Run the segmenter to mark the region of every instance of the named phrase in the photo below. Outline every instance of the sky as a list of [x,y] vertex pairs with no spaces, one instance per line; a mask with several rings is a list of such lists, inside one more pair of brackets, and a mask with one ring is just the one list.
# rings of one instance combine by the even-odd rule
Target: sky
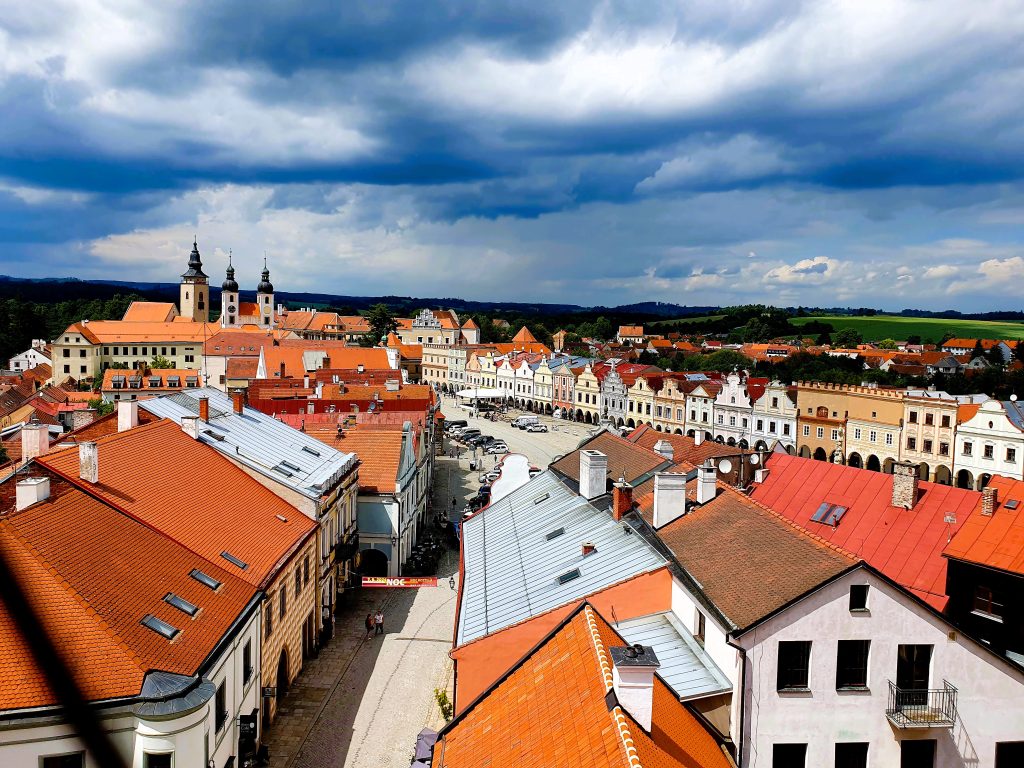
[[1020,309],[1024,251],[1024,0],[803,2],[779,0],[604,1],[566,0],[366,0],[288,2],[103,0],[0,1],[0,274],[177,282],[196,235],[208,274],[220,282],[230,249],[242,288],[255,289],[265,253],[278,290],[613,305],[652,300],[694,305],[749,303],[977,311]]

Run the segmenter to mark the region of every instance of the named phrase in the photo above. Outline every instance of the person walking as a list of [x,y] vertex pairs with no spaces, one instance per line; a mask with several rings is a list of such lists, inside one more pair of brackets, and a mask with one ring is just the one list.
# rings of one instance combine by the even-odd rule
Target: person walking
[[383,627],[384,623],[384,616],[382,611],[378,609],[374,617],[375,635],[383,635],[384,633]]
[[365,621],[366,630],[367,632],[366,639],[370,639],[374,635],[375,620],[372,612],[367,614]]

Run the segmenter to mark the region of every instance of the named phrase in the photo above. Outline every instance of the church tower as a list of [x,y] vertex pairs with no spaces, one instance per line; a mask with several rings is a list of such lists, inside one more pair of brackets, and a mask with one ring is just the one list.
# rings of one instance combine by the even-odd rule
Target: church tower
[[229,251],[229,264],[226,271],[226,278],[222,285],[220,326],[225,328],[238,326],[240,309],[239,300],[239,286],[235,279],[235,271],[232,264],[231,255]]
[[257,302],[259,321],[260,326],[266,328],[273,328],[275,320],[274,295],[274,288],[270,281],[270,276],[265,257],[264,262],[264,268],[262,272],[261,281],[257,287]]
[[180,288],[180,315],[198,322],[209,322],[209,292],[208,277],[202,270],[202,263],[196,240],[189,258],[188,269],[182,276],[182,280]]

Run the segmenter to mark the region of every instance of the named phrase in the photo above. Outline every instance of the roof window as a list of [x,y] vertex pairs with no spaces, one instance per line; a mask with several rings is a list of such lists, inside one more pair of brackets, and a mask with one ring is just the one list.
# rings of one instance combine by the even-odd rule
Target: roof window
[[1004,503],[1004,508],[1013,510],[1018,508],[1020,501],[1016,499],[1009,499]]
[[847,511],[847,507],[833,504],[827,502],[823,502],[812,516],[809,521],[825,524],[836,527],[843,516]]
[[283,522],[287,523],[288,521],[286,517],[280,514],[275,514],[276,518],[282,522]]
[[198,581],[212,590],[216,590],[220,587],[222,583],[211,576],[197,569],[193,569],[190,573],[190,577]]
[[172,640],[180,631],[168,623],[158,618],[151,614],[147,614],[141,621],[142,625],[155,632],[168,640]]
[[545,493],[535,498],[533,502],[535,505],[540,503],[546,500],[550,497],[550,493]]
[[574,569],[559,576],[557,580],[559,585],[563,585],[581,577],[581,573],[579,569]]
[[295,472],[301,472],[302,468],[296,465],[285,460],[280,461],[280,465],[285,467]]
[[226,439],[224,435],[209,429],[205,429],[202,433],[218,441],[223,441]]
[[284,468],[280,465],[272,467],[273,471],[276,471],[286,477],[292,477],[293,473]]
[[321,456],[320,452],[308,446],[303,446],[301,450],[310,454],[317,457]]
[[560,527],[552,531],[547,534],[546,539],[549,541],[554,539],[562,535],[564,535],[565,531],[564,527]]
[[173,593],[169,593],[164,596],[164,601],[191,617],[195,616],[199,609],[196,605]]
[[247,569],[248,565],[243,561],[226,551],[222,551],[221,556],[222,557],[243,570]]
[[148,387],[160,387],[162,383],[161,377],[157,376],[148,377]]

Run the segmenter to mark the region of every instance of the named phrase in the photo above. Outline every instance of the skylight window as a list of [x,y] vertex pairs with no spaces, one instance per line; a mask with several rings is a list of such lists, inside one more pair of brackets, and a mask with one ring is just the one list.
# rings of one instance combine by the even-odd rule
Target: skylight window
[[243,561],[226,551],[221,552],[222,557],[243,570],[247,569],[248,565]]
[[809,520],[816,522],[835,527],[847,511],[848,507],[832,504],[827,502],[823,502]]
[[203,433],[213,439],[219,441],[223,441],[226,439],[225,436],[212,430],[208,429],[203,431]]
[[171,640],[181,631],[168,623],[158,618],[151,614],[147,614],[141,621],[142,625],[155,632],[168,640]]
[[280,465],[285,467],[295,472],[301,472],[302,468],[294,464],[284,460],[280,461]]
[[1005,502],[1004,507],[1007,509],[1017,509],[1020,503],[1018,499],[1010,499]]
[[273,471],[276,471],[286,477],[292,477],[293,473],[279,465],[273,467]]
[[195,616],[199,609],[196,605],[173,593],[169,593],[162,599],[167,603],[180,610],[191,617]]
[[578,569],[574,569],[559,576],[557,581],[560,586],[581,577],[581,573]]
[[216,590],[221,586],[221,582],[201,571],[197,569],[193,569],[189,575],[194,579],[211,589]]
[[554,539],[562,535],[564,535],[565,531],[564,527],[560,527],[552,531],[547,534],[546,539],[549,541]]
[[534,499],[533,503],[536,505],[546,500],[550,497],[550,493],[545,493],[540,496]]
[[322,456],[320,452],[308,446],[304,446],[300,449],[314,456],[318,457]]

